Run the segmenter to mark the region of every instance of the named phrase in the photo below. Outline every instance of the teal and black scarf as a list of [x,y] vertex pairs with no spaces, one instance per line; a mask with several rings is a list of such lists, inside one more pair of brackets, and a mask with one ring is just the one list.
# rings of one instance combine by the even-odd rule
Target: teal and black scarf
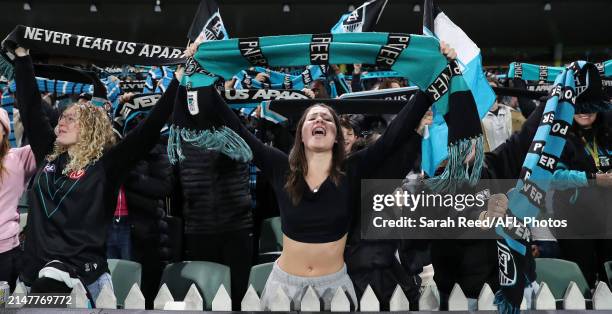
[[[543,91],[550,92],[551,89],[556,78],[564,69],[563,67],[555,67],[525,63],[513,62],[509,66],[507,78],[518,78],[526,81],[528,89],[534,91]],[[594,64],[601,76],[604,90],[607,93],[608,97],[612,97],[612,60],[607,60],[607,61]],[[580,85],[580,81],[576,83]]]
[[[574,113],[583,109],[576,105],[577,92],[576,87],[576,78],[579,71],[593,65],[583,61],[579,61],[562,70],[555,80],[551,95],[546,104],[540,125],[537,130],[523,165],[520,178],[515,188],[508,193],[509,205],[509,215],[517,218],[521,221],[527,217],[536,218],[545,207],[544,201],[561,154],[565,145],[567,136],[573,122]],[[519,225],[512,229],[496,228],[496,232],[502,239],[497,242],[498,248],[499,275],[501,288],[496,295],[495,302],[500,313],[518,313],[523,296],[523,289],[529,284],[526,272],[526,263],[530,250],[529,237],[517,238],[516,234],[529,235],[525,230],[529,226]]]
[[11,61],[14,57],[11,52],[18,46],[28,49],[33,53],[41,53],[46,55],[76,57],[98,62],[110,64],[168,65],[185,63],[186,59],[182,58],[182,49],[173,47],[121,41],[66,33],[26,26],[18,25],[2,42],[3,51],[0,57],[0,74],[10,79],[13,73]]
[[[482,149],[478,150],[475,166],[470,173],[463,162],[474,146],[482,146],[482,134],[476,106],[473,97],[462,76],[460,68],[454,60],[449,62],[440,52],[439,42],[434,38],[426,36],[391,33],[344,33],[338,34],[290,35],[284,36],[258,37],[205,42],[199,46],[195,59],[198,65],[191,65],[183,82],[189,89],[214,84],[220,77],[226,80],[231,79],[234,74],[253,66],[270,67],[340,64],[371,64],[400,73],[428,95],[433,105],[433,109],[439,119],[444,119],[448,125],[449,163],[442,176],[443,180],[438,180],[434,183],[444,189],[450,189],[466,180],[475,181],[479,178],[482,165]],[[180,131],[187,127],[181,119],[175,119],[173,131]],[[197,102],[191,102],[189,108],[192,116],[202,114],[197,107]],[[187,109],[175,107],[175,111]],[[205,131],[203,127],[199,127],[199,131]]]

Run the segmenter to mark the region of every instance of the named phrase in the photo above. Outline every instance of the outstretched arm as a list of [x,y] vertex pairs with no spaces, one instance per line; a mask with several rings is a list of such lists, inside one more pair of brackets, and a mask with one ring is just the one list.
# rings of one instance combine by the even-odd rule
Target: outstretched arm
[[[416,135],[416,130],[421,120],[431,105],[430,101],[424,92],[418,92],[402,109],[393,121],[389,125],[381,137],[373,144],[365,149],[354,154],[349,159],[356,159],[359,169],[367,173],[370,168],[378,166],[383,162],[412,137]],[[416,150],[414,154],[419,153]]]
[[519,177],[522,166],[542,117],[545,106],[540,104],[532,113],[524,124],[519,132],[512,134],[508,140],[499,146],[493,151],[485,154],[485,165],[490,169],[494,170],[498,179],[515,179]]
[[27,50],[23,48],[17,48],[14,53],[18,56],[15,60],[15,68],[16,96],[22,122],[36,160],[37,164],[41,164],[44,160],[45,156],[51,152],[56,137],[52,128],[42,108],[42,99],[36,81],[32,61]]
[[173,79],[167,90],[157,102],[146,119],[142,122],[120,142],[109,150],[101,159],[104,164],[108,174],[112,177],[116,179],[126,175],[129,169],[147,154],[157,143],[160,136],[160,131],[168,120],[172,110],[179,83],[177,79]]

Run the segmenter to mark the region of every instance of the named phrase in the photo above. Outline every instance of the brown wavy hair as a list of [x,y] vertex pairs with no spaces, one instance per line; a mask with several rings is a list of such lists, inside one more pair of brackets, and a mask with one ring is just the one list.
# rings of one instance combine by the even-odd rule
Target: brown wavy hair
[[9,133],[7,132],[3,137],[2,141],[0,143],[0,182],[2,182],[3,176],[6,171],[6,169],[4,165],[4,159],[8,153],[10,149],[9,138]]
[[[101,158],[104,152],[114,144],[115,138],[110,120],[103,108],[94,106],[90,103],[80,104],[75,103],[65,109],[76,108],[77,118],[77,122],[79,126],[79,133],[74,154],[70,156],[70,159],[62,173],[67,174],[73,171],[78,171],[95,162]],[[63,153],[68,151],[68,147],[63,146],[56,142],[52,153],[48,155],[46,159],[50,162],[56,159]]]
[[294,206],[300,202],[302,197],[305,184],[305,177],[308,172],[308,163],[306,157],[304,145],[302,141],[302,129],[308,113],[313,107],[322,107],[327,109],[331,113],[337,130],[335,142],[332,151],[332,162],[329,171],[329,176],[333,183],[338,186],[343,175],[342,166],[345,158],[344,145],[344,139],[339,119],[337,114],[334,109],[327,105],[322,103],[317,103],[307,108],[297,124],[296,133],[293,147],[290,152],[289,157],[289,169],[286,183],[284,187],[291,199]]

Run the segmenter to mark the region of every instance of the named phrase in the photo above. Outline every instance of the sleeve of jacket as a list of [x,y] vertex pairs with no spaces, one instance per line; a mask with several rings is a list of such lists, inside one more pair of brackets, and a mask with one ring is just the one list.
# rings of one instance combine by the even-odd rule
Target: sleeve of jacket
[[506,142],[497,147],[494,151],[485,154],[485,167],[494,173],[495,178],[500,179],[518,179],[525,158],[531,145],[534,136],[539,126],[545,106],[538,106],[523,125],[520,131],[511,135]]

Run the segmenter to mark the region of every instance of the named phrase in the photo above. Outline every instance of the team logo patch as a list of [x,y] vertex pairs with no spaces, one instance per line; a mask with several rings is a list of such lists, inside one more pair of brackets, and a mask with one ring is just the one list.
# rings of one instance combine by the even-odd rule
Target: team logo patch
[[46,173],[48,173],[55,172],[55,168],[56,169],[54,164],[48,164],[44,167],[43,171]]
[[512,286],[516,284],[517,273],[516,272],[516,265],[512,254],[507,246],[498,241],[498,253],[499,275],[499,281],[501,286]]
[[198,99],[198,95],[197,91],[189,91],[187,94],[187,101],[189,113],[193,115],[197,115],[199,112]]
[[85,175],[85,170],[81,169],[79,170],[70,172],[68,175],[68,177],[72,180],[77,180],[81,178],[81,177]]

